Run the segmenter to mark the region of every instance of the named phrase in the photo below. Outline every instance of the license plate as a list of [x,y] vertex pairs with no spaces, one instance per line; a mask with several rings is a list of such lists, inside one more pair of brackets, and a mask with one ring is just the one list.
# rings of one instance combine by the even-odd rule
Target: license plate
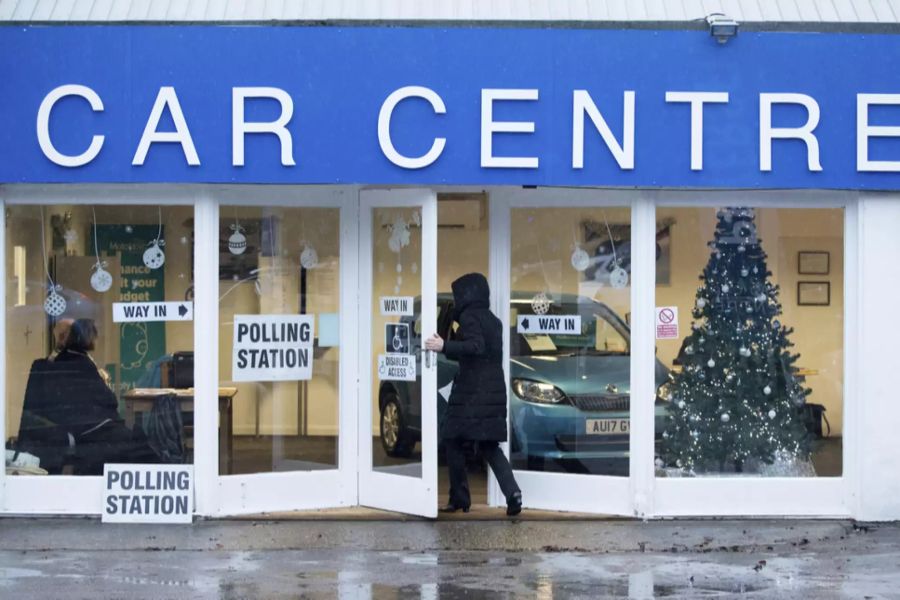
[[586,433],[589,435],[619,435],[628,434],[630,429],[630,419],[586,419]]

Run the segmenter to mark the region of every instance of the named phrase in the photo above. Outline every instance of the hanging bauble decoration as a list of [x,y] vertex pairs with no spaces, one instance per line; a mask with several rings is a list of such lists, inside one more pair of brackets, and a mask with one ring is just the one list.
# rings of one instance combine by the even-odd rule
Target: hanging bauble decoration
[[708,367],[710,368],[714,368],[716,364],[715,360],[711,358],[710,358],[707,363]]
[[102,293],[107,291],[111,288],[113,280],[112,275],[106,270],[107,262],[98,260],[93,267],[94,273],[91,275],[90,282],[91,287],[96,291]]
[[745,268],[743,268],[742,270],[741,268],[740,275],[743,277],[747,277],[749,274],[749,270]]
[[685,353],[689,355],[693,355],[694,351],[693,346],[689,345],[685,347]]
[[723,413],[720,418],[723,423],[728,423],[730,420],[730,415],[727,413]]
[[753,312],[753,310],[752,306],[748,305],[747,304],[746,311],[748,314]]
[[744,347],[740,347],[739,349],[739,353],[741,356],[748,357],[751,355],[751,351],[748,348]]
[[395,253],[399,253],[402,249],[410,244],[410,234],[409,225],[402,217],[398,217],[390,227],[391,234],[388,243],[390,250]]
[[316,250],[310,245],[306,244],[300,256],[300,263],[302,267],[307,270],[315,269],[319,264],[319,258]]
[[730,289],[730,286],[727,284],[723,284],[721,287],[721,291],[724,293],[728,293]]
[[229,237],[227,243],[230,253],[237,255],[243,254],[247,248],[247,240],[244,234],[244,228],[237,223],[230,225],[230,228],[233,232]]
[[533,298],[531,302],[532,311],[537,315],[546,315],[549,311],[551,305],[551,301],[547,294],[543,292],[538,292]]
[[49,289],[49,293],[44,303],[44,309],[47,314],[52,317],[59,317],[64,313],[67,307],[67,303],[65,298],[60,293],[63,289],[61,285],[51,283]]
[[680,409],[684,409],[686,405],[686,404],[683,399],[678,402],[678,406]]
[[771,419],[775,419],[776,415],[776,411],[773,409],[768,412],[768,417]]
[[737,250],[739,253],[743,253],[746,251],[746,247],[743,245],[739,245],[737,249]]
[[587,252],[579,246],[576,247],[571,256],[571,265],[576,271],[581,272],[585,271],[590,266],[590,258]]
[[157,238],[149,243],[148,247],[143,254],[143,262],[149,269],[157,269],[163,266],[165,262],[165,255],[162,249],[165,245],[165,240],[159,239]]
[[629,275],[627,271],[620,267],[616,267],[610,274],[610,283],[613,288],[621,289],[627,286],[629,281]]
[[772,390],[770,386],[766,385],[763,389],[763,393],[766,395],[770,395]]
[[696,306],[701,309],[705,307],[706,305],[706,300],[703,298],[698,298],[696,301]]

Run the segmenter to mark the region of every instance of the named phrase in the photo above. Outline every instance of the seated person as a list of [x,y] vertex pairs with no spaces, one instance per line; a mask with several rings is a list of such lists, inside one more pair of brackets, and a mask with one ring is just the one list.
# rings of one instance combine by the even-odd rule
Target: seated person
[[19,447],[41,457],[41,467],[51,472],[58,472],[67,454],[72,456],[76,474],[93,475],[102,474],[104,462],[139,463],[158,462],[142,431],[129,429],[119,416],[117,398],[107,383],[108,377],[94,362],[89,352],[93,350],[98,333],[93,319],[77,319],[71,323],[65,341],[51,358],[37,360],[32,365],[27,385],[19,438]]

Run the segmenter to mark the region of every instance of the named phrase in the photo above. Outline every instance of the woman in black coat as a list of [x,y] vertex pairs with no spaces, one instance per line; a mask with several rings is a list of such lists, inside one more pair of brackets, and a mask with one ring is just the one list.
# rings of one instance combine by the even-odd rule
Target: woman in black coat
[[471,501],[467,479],[464,446],[465,442],[474,442],[477,452],[484,456],[496,476],[507,501],[507,514],[513,516],[521,512],[522,496],[509,463],[499,446],[507,437],[507,407],[506,382],[502,366],[503,356],[502,324],[489,310],[489,285],[483,274],[473,273],[462,276],[451,284],[454,297],[454,319],[459,325],[453,340],[445,341],[436,335],[425,342],[426,349],[444,353],[447,358],[458,362],[459,369],[454,381],[448,404],[448,409],[440,434],[445,446],[450,478],[450,500],[443,512],[468,511]]
[[[98,332],[92,319],[78,319],[70,324],[64,341],[50,358],[36,361],[32,366],[26,390],[25,407],[33,416],[53,424],[71,436],[70,445],[74,442],[75,471],[80,475],[99,475],[103,473],[103,464],[109,462],[142,463],[157,462],[157,457],[142,434],[134,432],[125,425],[118,413],[118,399],[108,385],[107,375],[96,364],[89,353],[94,350]],[[60,462],[64,448],[54,447],[46,456],[47,462],[54,465]]]

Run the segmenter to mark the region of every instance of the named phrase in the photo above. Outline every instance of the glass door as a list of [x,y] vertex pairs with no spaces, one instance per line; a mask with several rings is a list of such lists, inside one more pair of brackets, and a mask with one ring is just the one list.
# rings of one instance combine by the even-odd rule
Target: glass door
[[[497,292],[497,310],[506,324],[507,375],[509,379],[509,455],[527,508],[633,515],[634,458],[640,444],[635,444],[637,415],[662,408],[643,405],[654,401],[633,388],[632,355],[633,273],[642,257],[632,242],[635,238],[630,199],[603,192],[584,193],[565,190],[516,190],[491,196],[495,204],[492,238],[499,246],[492,264],[492,283]],[[662,384],[665,372],[656,374]]]
[[359,356],[360,378],[359,416],[359,500],[361,505],[436,518],[437,508],[437,355],[423,349],[423,341],[435,333],[437,317],[436,275],[437,239],[437,215],[436,194],[428,190],[367,190],[361,192],[360,237]]

